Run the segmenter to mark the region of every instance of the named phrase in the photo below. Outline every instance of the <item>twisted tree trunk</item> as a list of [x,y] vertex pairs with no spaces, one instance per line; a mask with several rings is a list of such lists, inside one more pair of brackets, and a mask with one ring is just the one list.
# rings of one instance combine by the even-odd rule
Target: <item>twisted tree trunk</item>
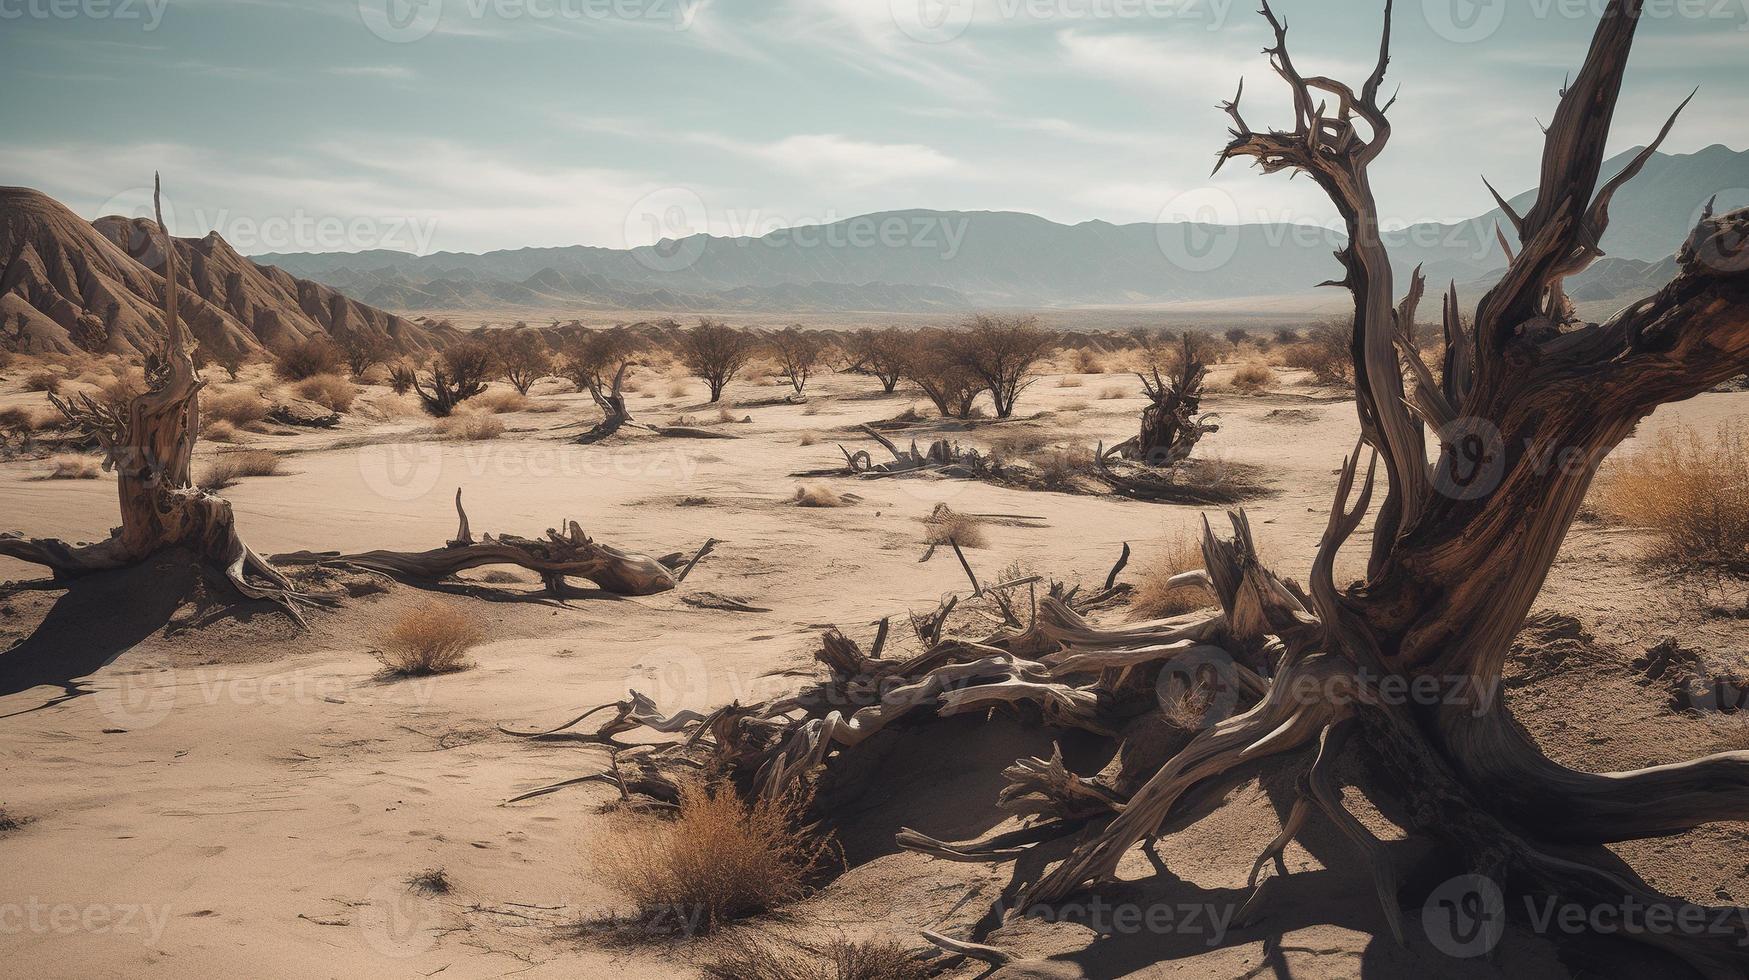
[[[84,397],[80,402],[54,400],[72,425],[90,432],[105,450],[104,468],[116,472],[121,523],[105,541],[76,547],[55,539],[27,539],[17,534],[0,534],[0,554],[48,567],[60,579],[133,565],[161,550],[182,545],[220,567],[232,585],[246,597],[273,601],[302,625],[300,607],[315,601],[297,591],[279,571],[251,550],[237,534],[229,502],[192,486],[191,464],[199,417],[199,390],[205,383],[198,377],[178,313],[176,254],[159,212],[159,232],[166,237],[164,348],[147,361],[148,390],[131,399],[122,413]],[[158,189],[155,177],[154,202],[157,208]]]
[[1138,374],[1150,403],[1143,411],[1138,436],[1115,447],[1113,451],[1127,458],[1158,467],[1170,467],[1188,459],[1203,436],[1219,430],[1211,421],[1214,416],[1199,415],[1207,367],[1197,359],[1190,334],[1183,334],[1181,362],[1162,379],[1157,369],[1152,372],[1152,379]]

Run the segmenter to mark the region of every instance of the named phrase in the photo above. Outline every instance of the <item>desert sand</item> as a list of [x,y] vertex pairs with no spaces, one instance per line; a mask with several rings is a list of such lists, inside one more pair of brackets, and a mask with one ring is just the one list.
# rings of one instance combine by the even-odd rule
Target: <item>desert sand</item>
[[[197,571],[174,555],[69,588],[7,587],[0,603],[0,804],[24,825],[0,838],[6,972],[17,976],[693,977],[721,939],[626,943],[598,927],[627,906],[594,872],[593,847],[633,815],[611,812],[614,790],[592,783],[508,805],[521,792],[601,768],[598,748],[510,739],[496,727],[545,728],[637,689],[669,709],[763,699],[800,685],[825,626],[866,641],[878,617],[926,610],[967,583],[951,553],[923,562],[922,518],[943,501],[959,512],[1043,516],[1045,527],[990,525],[988,546],[966,552],[981,576],[1009,569],[1097,582],[1128,541],[1141,568],[1162,542],[1219,511],[943,480],[790,479],[789,472],[834,465],[858,423],[891,417],[920,399],[855,376],[824,375],[806,404],[736,408],[735,440],[622,439],[588,448],[570,442],[598,413],[563,382],[543,381],[533,394],[559,410],[506,415],[507,433],[486,443],[434,441],[425,418],[349,419],[335,430],[251,438],[286,455],[283,475],[245,479],[225,492],[257,551],[435,547],[454,530],[453,493],[462,488],[474,529],[532,534],[571,518],[603,542],[656,555],[721,542],[678,590],[647,598],[585,597],[557,606],[524,601],[535,579],[444,586],[488,627],[473,670],[435,678],[383,680],[371,651],[386,622],[431,592],[362,575],[359,598],[313,615],[307,634],[273,611],[178,601],[201,592]],[[991,831],[1000,769],[1018,755],[1050,752],[1046,733],[998,723],[904,759],[904,776],[838,828],[849,868],[797,907],[733,930],[912,941],[925,928],[1050,959],[1064,977],[1555,977],[1629,965],[1645,976],[1685,975],[1637,947],[1603,938],[1556,945],[1513,926],[1492,960],[1447,958],[1413,927],[1405,949],[1391,941],[1366,876],[1327,827],[1288,847],[1289,878],[1274,884],[1257,923],[1232,924],[1252,858],[1277,831],[1294,773],[1289,762],[1266,763],[1236,790],[1174,819],[1183,831],[1130,854],[1106,897],[1167,909],[1178,925],[1162,931],[1106,929],[1095,906],[1079,921],[1000,920],[1012,866],[945,863],[893,847],[898,826],[958,839]],[[1741,621],[1697,614],[1702,604],[1745,600],[1644,564],[1637,532],[1583,521],[1573,530],[1508,673],[1508,702],[1555,759],[1589,769],[1650,765],[1749,740],[1749,717],[1676,714],[1656,687],[1637,684],[1626,662],[1663,638],[1749,660]],[[1245,504],[1266,557],[1295,577],[1321,534],[1340,462],[1358,432],[1352,403],[1289,370],[1267,394],[1215,393],[1204,407],[1222,418],[1198,455],[1260,467],[1269,492]],[[1025,395],[1019,421],[973,427],[933,421],[914,432],[977,444],[1032,429],[1051,444],[1089,445],[1130,435],[1142,400],[1133,377],[1116,374],[1044,378]],[[1745,825],[1726,824],[1619,849],[1655,886],[1691,899],[1743,903]],[[79,539],[115,520],[112,480],[44,481],[40,460],[0,463],[4,524]],[[1659,410],[1640,434],[1679,422],[1707,431],[1749,412],[1743,394],[1711,394]],[[697,384],[687,395],[633,394],[633,411],[652,420],[707,412]],[[861,497],[847,508],[797,508],[791,499],[802,482]],[[448,895],[422,895],[406,879],[436,867],[454,884]],[[40,403],[12,375],[0,387],[0,407]],[[1350,802],[1383,838],[1402,834],[1349,790]],[[768,402],[777,387],[736,383],[730,400]],[[0,580],[35,578],[32,567],[0,559]],[[699,608],[721,598],[759,611]],[[199,459],[230,448],[203,441]]]

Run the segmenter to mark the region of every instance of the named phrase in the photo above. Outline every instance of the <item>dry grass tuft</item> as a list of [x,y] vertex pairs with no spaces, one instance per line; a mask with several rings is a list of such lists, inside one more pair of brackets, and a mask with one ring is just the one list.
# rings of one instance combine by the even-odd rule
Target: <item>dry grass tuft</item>
[[221,453],[200,471],[195,484],[203,490],[214,492],[232,486],[242,478],[279,475],[281,471],[281,457],[268,450],[244,450]]
[[1100,392],[1099,397],[1100,400],[1121,400],[1129,396],[1129,392],[1122,388],[1118,387],[1107,387]]
[[5,809],[0,809],[0,834],[4,834],[18,829],[28,821],[11,816]]
[[26,375],[22,383],[23,390],[30,392],[41,392],[58,394],[62,384],[62,379],[52,371],[40,370]]
[[937,505],[935,511],[924,520],[925,542],[932,545],[946,545],[953,541],[963,548],[984,548],[988,546],[988,538],[982,521],[977,517],[952,511],[944,505]]
[[495,439],[502,435],[505,430],[504,424],[494,417],[470,412],[460,412],[438,421],[434,427],[442,438],[454,441],[485,441]]
[[792,949],[782,949],[774,942],[744,938],[728,943],[725,955],[704,967],[704,975],[715,980],[923,980],[932,975],[922,961],[898,944],[886,942],[853,942],[843,939],[834,940],[822,948],[798,943],[787,943]]
[[1236,371],[1231,380],[1233,388],[1244,393],[1255,393],[1263,391],[1276,382],[1275,373],[1264,360],[1258,358],[1244,362]]
[[1749,570],[1749,425],[1740,420],[1728,423],[1709,438],[1683,425],[1667,429],[1639,452],[1609,464],[1600,475],[1592,498],[1597,509],[1608,517],[1653,531],[1658,538],[1649,556],[1656,560]]
[[423,870],[404,879],[410,891],[427,895],[438,895],[451,893],[453,887],[442,866]]
[[67,455],[56,457],[49,462],[49,469],[37,478],[41,480],[86,480],[97,479],[100,473],[100,466],[97,460],[91,457]]
[[1106,373],[1106,365],[1097,352],[1089,349],[1080,349],[1074,354],[1073,361],[1076,372],[1080,374],[1096,375]]
[[1201,608],[1209,603],[1208,595],[1199,587],[1171,587],[1168,583],[1173,576],[1205,567],[1199,539],[1191,533],[1181,530],[1175,536],[1162,542],[1157,555],[1141,569],[1130,606],[1139,619],[1157,619],[1175,616]]
[[201,427],[200,438],[207,441],[230,443],[236,440],[237,430],[231,423],[218,418],[206,423]]
[[849,506],[848,502],[834,490],[828,487],[817,485],[805,485],[796,487],[794,501],[797,506],[816,508],[835,508]]
[[681,787],[678,814],[672,821],[639,825],[600,838],[594,858],[609,884],[633,901],[641,921],[652,926],[677,919],[672,928],[693,920],[706,932],[734,920],[792,903],[807,895],[809,882],[835,850],[834,840],[807,827],[804,815],[810,801],[804,797],[746,803],[730,787],[690,783]]
[[666,391],[667,396],[671,398],[683,398],[687,396],[691,389],[690,384],[684,381],[677,380],[670,383]]
[[236,427],[243,427],[263,421],[273,406],[254,388],[230,388],[206,395],[201,402],[203,417],[212,420],[222,420]]
[[338,413],[349,413],[358,394],[358,387],[350,380],[335,374],[319,374],[301,380],[293,388],[299,397],[327,408]]
[[1090,403],[1084,399],[1073,399],[1063,402],[1059,407],[1059,411],[1067,413],[1085,412],[1091,407]]
[[1083,378],[1073,375],[1065,375],[1058,379],[1057,388],[1079,388],[1084,386],[1085,383]]
[[798,445],[805,447],[817,445],[820,441],[820,437],[818,433],[812,431],[808,431],[801,434],[799,438]]
[[472,399],[470,405],[474,409],[494,414],[507,414],[529,410],[531,399],[516,392],[513,388],[491,390]]
[[376,656],[388,674],[396,676],[426,676],[457,672],[473,666],[465,655],[484,638],[481,629],[459,606],[431,600],[404,612],[383,636]]

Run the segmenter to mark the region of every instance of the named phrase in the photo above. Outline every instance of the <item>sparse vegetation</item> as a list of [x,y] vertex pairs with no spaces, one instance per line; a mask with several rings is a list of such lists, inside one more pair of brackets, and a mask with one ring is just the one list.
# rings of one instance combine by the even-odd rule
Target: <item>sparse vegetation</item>
[[1275,383],[1275,374],[1268,364],[1259,358],[1254,358],[1240,365],[1231,378],[1231,383],[1234,389],[1247,394],[1262,392]]
[[982,520],[974,516],[954,511],[944,505],[938,505],[932,514],[924,519],[925,543],[933,545],[946,545],[952,542],[963,548],[984,548],[988,546],[988,537]]
[[819,336],[802,330],[798,324],[777,333],[770,338],[769,345],[780,366],[782,374],[791,386],[794,397],[800,397],[824,353],[826,343]]
[[1004,418],[1012,417],[1018,396],[1036,380],[1035,368],[1051,351],[1055,339],[1040,327],[1036,318],[1028,316],[1015,317],[978,314],[966,323],[960,331],[952,335],[952,349],[958,364],[971,374],[991,396],[997,417]]
[[436,424],[435,429],[443,439],[454,441],[487,441],[498,438],[505,432],[505,426],[501,421],[489,415],[472,412],[463,412],[439,419]]
[[295,393],[301,398],[342,414],[350,412],[358,393],[357,386],[350,380],[337,374],[319,374],[304,379],[294,386]]
[[898,944],[883,942],[852,942],[839,938],[822,947],[788,942],[786,948],[776,942],[747,938],[739,938],[728,943],[724,955],[704,967],[705,975],[716,980],[923,980],[932,975],[922,961]]
[[677,817],[668,821],[641,824],[598,840],[595,858],[609,884],[633,901],[641,920],[655,925],[676,909],[697,910],[701,928],[711,931],[727,922],[783,906],[806,896],[810,878],[822,869],[835,850],[833,840],[804,825],[808,800],[795,797],[746,803],[728,786],[691,782],[681,785]]
[[280,475],[282,458],[275,453],[265,450],[240,450],[221,453],[201,469],[195,483],[200,489],[210,492],[215,492],[234,485],[242,478]]
[[42,480],[88,480],[98,478],[101,469],[96,459],[85,456],[66,455],[56,457],[49,461],[48,469],[38,478]]
[[396,676],[427,676],[458,672],[472,666],[466,655],[482,641],[483,634],[478,625],[457,605],[433,600],[424,603],[401,614],[382,637],[376,656],[387,673]]
[[410,891],[427,895],[438,895],[451,893],[453,887],[442,866],[423,870],[404,879]]
[[1170,581],[1174,576],[1204,567],[1204,561],[1199,542],[1195,535],[1182,531],[1158,544],[1155,555],[1143,565],[1137,578],[1130,609],[1141,619],[1167,618],[1195,610],[1209,604],[1211,600],[1201,588],[1192,586],[1171,586]]
[[60,392],[62,381],[59,375],[49,370],[39,370],[27,374],[23,380],[22,389],[28,392],[38,392],[56,394]]
[[203,417],[208,420],[223,421],[240,428],[261,422],[272,408],[272,404],[253,388],[231,388],[215,392],[202,399],[201,406]]
[[833,489],[819,485],[805,485],[796,488],[794,499],[797,506],[813,508],[835,508],[847,506],[847,501]]
[[1749,424],[1737,419],[1708,438],[1683,425],[1666,429],[1638,452],[1607,464],[1599,477],[1593,497],[1594,506],[1608,517],[1653,531],[1657,535],[1650,557],[1665,561],[1718,566],[1749,573]]
[[1309,371],[1318,383],[1335,386],[1345,386],[1353,384],[1352,345],[1352,322],[1326,321],[1308,329],[1305,340],[1287,349],[1284,354],[1285,366]]
[[709,385],[711,403],[720,401],[724,389],[754,354],[755,346],[752,337],[719,321],[703,317],[698,325],[681,334],[678,358],[691,374]]
[[894,392],[904,372],[910,345],[907,336],[896,328],[889,327],[878,331],[866,328],[857,332],[849,342],[848,353],[851,360],[850,369],[864,371],[878,379],[887,394]]
[[484,393],[487,380],[492,376],[495,364],[495,354],[483,341],[471,339],[454,343],[441,353],[425,377],[414,374],[412,386],[427,413],[440,419],[449,417],[460,403]]
[[520,330],[513,333],[499,345],[499,361],[503,377],[519,395],[526,396],[535,383],[553,371],[554,358],[544,339],[534,331]]
[[275,372],[281,379],[294,382],[325,374],[336,374],[345,369],[345,362],[339,349],[326,336],[314,336],[288,345],[278,352],[278,358],[274,368]]
[[495,414],[508,414],[530,410],[530,398],[513,387],[509,390],[504,389],[490,390],[474,399],[469,407],[477,411]]
[[352,379],[362,379],[370,369],[386,361],[391,351],[390,346],[384,338],[378,335],[354,331],[340,339],[340,348]]

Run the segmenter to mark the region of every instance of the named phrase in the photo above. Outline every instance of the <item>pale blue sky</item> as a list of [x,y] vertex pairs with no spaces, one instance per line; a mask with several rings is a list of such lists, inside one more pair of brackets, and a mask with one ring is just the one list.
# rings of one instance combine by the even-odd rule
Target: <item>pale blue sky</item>
[[[1281,87],[1258,52],[1268,36],[1251,0],[412,0],[0,0],[0,182],[44,189],[87,217],[139,208],[154,169],[163,171],[179,235],[218,230],[246,252],[386,248],[471,251],[524,245],[645,244],[659,232],[751,233],[896,208],[1025,210],[1062,222],[1172,219],[1331,221],[1333,213],[1308,181],[1263,176],[1236,165],[1208,178],[1228,120],[1215,107],[1244,75],[1251,124],[1286,123]],[[1465,218],[1490,208],[1481,172],[1510,194],[1534,184],[1541,133],[1565,74],[1578,66],[1603,0],[1400,0],[1391,81],[1402,85],[1393,145],[1373,170],[1383,213],[1392,223]],[[1749,147],[1749,0],[1650,0],[1615,133],[1618,149],[1645,141],[1691,87],[1702,89],[1666,148]],[[1277,0],[1302,70],[1361,79],[1375,54],[1383,1]]]

